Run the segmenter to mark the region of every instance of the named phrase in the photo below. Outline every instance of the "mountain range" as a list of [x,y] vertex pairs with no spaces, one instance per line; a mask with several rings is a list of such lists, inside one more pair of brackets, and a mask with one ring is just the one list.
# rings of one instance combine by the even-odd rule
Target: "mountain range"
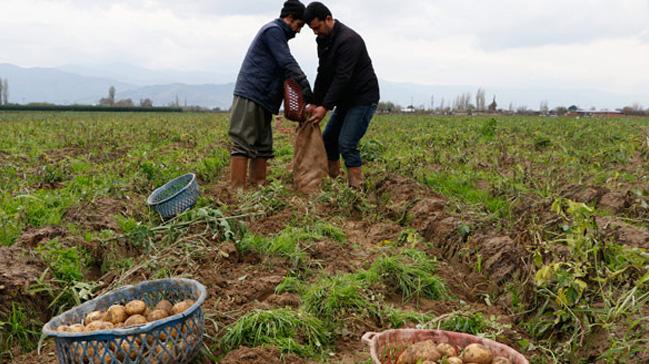
[[[202,107],[228,109],[231,103],[235,74],[174,70],[154,70],[123,64],[114,64],[99,66],[68,65],[55,68],[28,68],[2,62],[0,66],[0,77],[9,80],[9,102],[24,104],[34,102],[45,102],[57,104],[96,104],[100,98],[106,97],[111,86],[115,86],[117,99],[131,98],[137,105],[140,99],[150,98],[156,106],[165,106],[177,100],[183,105],[197,105]],[[637,102],[641,104],[645,101],[635,96],[597,90],[569,89],[519,89],[503,87],[482,87],[486,92],[487,104],[495,96],[500,108],[506,108],[512,103],[514,107],[525,106],[535,110],[542,101],[547,101],[550,107],[576,105],[583,108],[591,107],[615,109]],[[410,105],[427,107],[440,105],[443,99],[447,107],[458,95],[469,92],[473,94],[481,86],[471,85],[426,85],[380,80],[381,96],[382,101],[391,101],[403,106]]]

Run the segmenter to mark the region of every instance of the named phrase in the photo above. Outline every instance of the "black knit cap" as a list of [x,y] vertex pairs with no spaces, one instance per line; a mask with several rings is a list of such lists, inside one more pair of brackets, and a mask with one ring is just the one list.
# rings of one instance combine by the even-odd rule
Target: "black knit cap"
[[303,20],[304,13],[305,9],[305,5],[298,0],[287,0],[284,4],[280,14],[280,18],[284,18],[290,15],[297,20]]

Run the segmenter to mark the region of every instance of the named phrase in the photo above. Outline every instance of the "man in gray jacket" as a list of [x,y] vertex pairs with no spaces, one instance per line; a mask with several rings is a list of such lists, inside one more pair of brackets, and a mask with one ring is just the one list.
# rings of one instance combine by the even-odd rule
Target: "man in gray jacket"
[[232,107],[229,135],[233,145],[231,152],[231,172],[230,185],[236,189],[246,186],[246,176],[249,172],[249,183],[254,186],[263,185],[266,181],[268,159],[273,158],[272,132],[271,123],[273,114],[277,114],[283,99],[283,83],[288,78],[293,78],[301,87],[306,102],[310,101],[312,94],[307,78],[290,52],[287,42],[299,33],[304,24],[303,18],[305,7],[299,0],[288,0],[284,4],[279,17],[261,28],[250,45],[242,65],[236,82]]

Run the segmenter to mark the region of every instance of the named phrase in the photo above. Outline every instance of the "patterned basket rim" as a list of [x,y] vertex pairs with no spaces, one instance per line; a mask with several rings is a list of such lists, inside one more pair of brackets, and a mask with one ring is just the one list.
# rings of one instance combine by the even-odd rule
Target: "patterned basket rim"
[[[206,287],[196,280],[184,278],[170,278],[168,279],[150,280],[139,283],[135,285],[127,285],[113,290],[64,312],[54,317],[43,326],[42,333],[48,336],[59,338],[91,338],[99,336],[128,336],[137,334],[146,333],[161,326],[164,326],[171,322],[182,320],[191,315],[200,307],[207,297]],[[190,308],[181,313],[170,316],[169,317],[132,328],[101,330],[94,331],[91,333],[82,332],[78,333],[64,332],[58,332],[52,327],[53,323],[62,317],[70,313],[88,306],[91,306],[105,296],[118,293],[124,291],[136,289],[146,285],[165,282],[170,283],[183,282],[195,286],[198,290],[200,294],[198,298]]]
[[[170,181],[166,183],[162,186],[156,189],[148,196],[147,200],[147,204],[152,207],[155,206],[160,205],[174,198],[187,190],[196,180],[196,175],[193,173],[187,173],[178,177],[177,177]],[[191,176],[190,181],[181,189],[172,195],[162,200],[158,201],[153,201],[153,197],[160,191],[165,189],[172,185],[177,181],[186,177]]]
[[490,339],[464,333],[441,330],[409,329],[390,329],[380,332],[367,332],[362,336],[361,341],[368,345],[370,350],[370,355],[373,362],[379,364],[381,363],[377,351],[380,337],[389,337],[393,334],[418,332],[452,336],[463,337],[485,344],[492,347],[498,347],[506,351],[510,351],[515,354],[522,364],[529,364],[529,362],[525,356],[507,345]]

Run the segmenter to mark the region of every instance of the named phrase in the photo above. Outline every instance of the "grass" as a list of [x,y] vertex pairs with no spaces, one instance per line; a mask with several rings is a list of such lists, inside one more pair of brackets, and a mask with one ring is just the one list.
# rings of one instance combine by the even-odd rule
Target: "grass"
[[23,352],[28,352],[34,349],[39,336],[42,323],[36,320],[21,307],[15,303],[12,303],[10,311],[6,319],[0,321],[0,362],[4,359],[11,359],[12,354],[12,350],[15,346],[19,346]]
[[400,293],[405,301],[416,300],[423,298],[436,299],[444,299],[449,297],[445,282],[435,275],[435,261],[426,256],[426,254],[418,250],[412,249],[404,249],[397,255],[379,257],[372,265],[369,270],[368,281],[371,283],[381,282],[388,287],[394,287],[395,290]]
[[330,332],[322,321],[308,313],[284,308],[272,310],[255,310],[244,315],[228,328],[220,343],[226,352],[237,348],[242,345],[250,347],[263,346],[276,346],[283,352],[290,352],[305,357],[313,357],[321,353],[330,342]]
[[[517,332],[523,332],[530,342],[520,348],[541,348],[529,353],[541,362],[572,359],[580,349],[572,343],[598,326],[626,334],[614,337],[609,348],[586,361],[621,359],[633,363],[635,353],[646,349],[647,268],[646,251],[603,239],[566,217],[555,225],[547,222],[548,202],[565,195],[572,186],[593,186],[619,192],[631,185],[633,197],[628,208],[608,214],[648,229],[649,207],[647,118],[587,119],[492,116],[377,115],[361,144],[367,193],[349,189],[343,181],[325,181],[322,193],[306,199],[291,192],[289,169],[293,153],[291,135],[276,132],[276,157],[271,164],[269,186],[236,195],[234,204],[220,191],[228,161],[227,114],[0,113],[0,245],[11,246],[28,230],[48,226],[63,226],[68,233],[56,243],[44,243],[36,252],[50,267],[28,291],[50,298],[52,314],[92,297],[98,286],[86,278],[90,262],[86,251],[68,242],[100,243],[98,266],[121,277],[109,284],[120,285],[138,277],[164,277],[193,272],[214,257],[214,247],[224,241],[236,241],[241,254],[254,250],[264,258],[271,255],[287,258],[288,277],[275,288],[277,293],[298,293],[304,305],[298,311],[240,312],[241,326],[230,336],[264,345],[274,345],[305,356],[321,354],[321,348],[304,341],[306,316],[320,321],[328,338],[353,330],[353,320],[372,321],[383,327],[399,327],[435,320],[403,303],[432,299],[446,299],[454,294],[435,273],[435,259],[413,250],[396,251],[395,246],[414,249],[426,244],[406,219],[391,222],[375,204],[376,184],[386,175],[406,176],[451,200],[445,212],[461,218],[460,234],[465,238],[487,232],[520,237],[539,246],[538,264],[530,268],[532,274],[542,271],[532,287],[513,280],[505,289],[510,292]],[[393,245],[376,244],[379,257],[364,270],[331,276],[309,262],[309,247],[320,240],[342,245],[354,254],[362,248],[355,240],[348,243],[344,232],[327,222],[342,218],[360,220],[364,223],[399,223],[405,230]],[[144,202],[151,190],[188,171],[197,173],[203,194],[195,210],[165,226]],[[103,231],[65,217],[70,208],[84,208],[101,197],[125,202],[126,208],[110,217],[117,226]],[[291,208],[287,229],[272,235],[245,234],[225,216],[253,213],[271,214]],[[459,312],[435,323],[453,330],[492,334],[501,329],[482,313]],[[13,318],[3,318],[2,337],[10,333],[18,344],[28,313],[16,306]],[[538,206],[530,221],[518,218],[527,205]],[[483,255],[475,264],[476,274],[485,274],[482,264],[490,258]],[[222,333],[209,332],[208,345],[214,346]],[[506,311],[498,299],[490,304]],[[398,203],[401,197],[397,192],[389,197]]]
[[352,317],[358,317],[368,319],[378,316],[379,309],[376,303],[371,301],[370,294],[366,289],[363,281],[359,279],[356,275],[349,274],[340,276],[326,277],[321,278],[306,289],[302,297],[305,310],[311,313],[326,322],[334,323],[349,319]]

